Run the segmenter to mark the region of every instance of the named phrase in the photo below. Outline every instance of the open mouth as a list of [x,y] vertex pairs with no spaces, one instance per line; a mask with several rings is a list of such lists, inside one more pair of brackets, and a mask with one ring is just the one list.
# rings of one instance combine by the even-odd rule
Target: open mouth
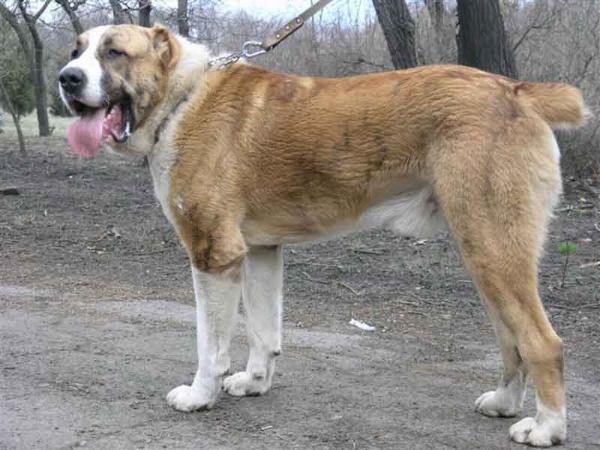
[[103,143],[113,143],[122,144],[126,142],[133,131],[135,126],[135,120],[130,100],[126,99],[122,101],[109,103],[107,107],[93,107],[75,99],[70,99],[69,103],[71,108],[81,117],[69,126],[68,135],[68,140],[71,147],[76,153],[82,156],[91,157],[98,153]]

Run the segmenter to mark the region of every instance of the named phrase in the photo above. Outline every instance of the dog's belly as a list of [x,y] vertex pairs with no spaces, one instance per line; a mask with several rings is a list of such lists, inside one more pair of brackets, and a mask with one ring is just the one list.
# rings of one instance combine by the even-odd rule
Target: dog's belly
[[[413,237],[429,237],[448,228],[439,206],[430,188],[426,187],[415,191],[393,195],[380,202],[371,205],[356,219],[342,219],[332,225],[308,227],[300,233],[297,227],[289,227],[291,231],[287,233],[283,231],[287,226],[278,226],[269,221],[247,220],[241,228],[246,242],[250,245],[271,245],[290,244],[333,239],[355,232],[373,229],[389,229],[401,235]],[[302,221],[303,217],[298,217],[298,221]]]
[[415,192],[395,196],[369,208],[360,218],[358,230],[377,228],[389,229],[399,234],[414,237],[429,237],[439,232],[446,230],[447,226],[439,205],[431,189],[427,187]]

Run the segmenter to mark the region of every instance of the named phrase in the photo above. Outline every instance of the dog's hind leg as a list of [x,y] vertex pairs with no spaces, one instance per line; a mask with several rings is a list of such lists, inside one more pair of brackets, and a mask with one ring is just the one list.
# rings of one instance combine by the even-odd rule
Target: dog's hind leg
[[490,302],[484,298],[484,303],[489,317],[494,327],[498,344],[501,352],[504,366],[500,381],[496,390],[487,392],[477,398],[475,405],[478,412],[491,417],[514,417],[522,410],[525,397],[527,380],[527,368],[520,355],[515,337],[512,332],[508,329],[496,312]]
[[[500,387],[492,393],[484,394],[483,398],[478,399],[478,410],[488,415],[512,415],[517,413],[522,404],[526,380],[526,371],[530,374],[536,387],[537,411],[535,418],[524,419],[511,427],[510,434],[513,440],[535,446],[547,446],[563,442],[566,437],[566,413],[563,374],[563,349],[562,342],[553,329],[544,311],[537,289],[537,263],[527,255],[509,254],[489,250],[490,245],[499,248],[510,244],[498,234],[485,236],[477,233],[471,233],[467,241],[463,236],[458,238],[466,265],[470,270],[490,309],[497,315],[499,323],[496,328],[501,330],[499,336],[505,367]],[[479,241],[489,249],[480,248],[473,241]],[[519,355],[524,362],[519,363]]]
[[510,434],[513,440],[535,446],[548,446],[563,442],[566,437],[566,412],[563,373],[563,344],[549,322],[538,293],[538,262],[545,237],[548,220],[561,188],[560,175],[554,141],[548,129],[529,123],[527,128],[513,129],[505,136],[478,142],[472,138],[452,143],[446,142],[430,155],[436,195],[460,249],[465,264],[473,276],[495,326],[504,359],[505,368],[501,388],[478,399],[478,410],[489,415],[512,415],[520,408],[525,382],[525,372],[529,373],[536,387],[537,413],[534,418],[526,418],[511,427]]
[[168,403],[176,409],[185,412],[197,410],[209,409],[216,403],[218,395],[221,390],[223,377],[229,370],[230,361],[229,352],[232,330],[241,294],[241,277],[239,268],[235,268],[220,274],[211,274],[200,271],[193,266],[192,271],[196,302],[197,328],[198,368],[191,386],[183,385],[171,390],[167,396]]
[[275,368],[275,357],[280,354],[281,348],[283,265],[282,247],[256,247],[250,249],[243,263],[243,292],[242,296],[246,315],[246,325],[250,351],[246,370],[225,378],[223,385],[224,390],[233,396],[262,395],[270,389]]

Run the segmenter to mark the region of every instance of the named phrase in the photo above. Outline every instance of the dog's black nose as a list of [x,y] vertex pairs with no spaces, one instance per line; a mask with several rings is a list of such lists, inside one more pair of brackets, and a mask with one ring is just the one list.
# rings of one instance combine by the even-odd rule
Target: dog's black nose
[[85,73],[81,69],[75,68],[66,68],[61,71],[59,77],[59,81],[63,89],[69,93],[74,94],[78,94],[81,90],[85,84],[86,78]]

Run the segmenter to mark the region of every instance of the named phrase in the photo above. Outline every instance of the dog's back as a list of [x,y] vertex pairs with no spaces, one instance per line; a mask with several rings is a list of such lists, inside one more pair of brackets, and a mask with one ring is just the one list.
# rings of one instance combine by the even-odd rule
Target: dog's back
[[[550,132],[544,122],[580,124],[583,119],[583,104],[578,90],[569,86],[523,83],[469,68],[457,66],[431,66],[409,70],[338,79],[318,79],[270,72],[260,68],[239,64],[227,70],[209,74],[192,99],[192,105],[182,119],[176,139],[178,159],[174,179],[179,193],[185,186],[193,186],[193,178],[201,177],[204,181],[199,193],[187,188],[190,196],[205,198],[204,205],[236,204],[242,210],[244,234],[247,241],[265,244],[297,241],[329,236],[369,226],[390,226],[405,234],[428,235],[441,228],[434,190],[435,151],[441,143],[457,139],[473,144],[462,158],[476,162],[491,150],[489,144],[473,145],[478,142],[517,135],[524,139],[547,139]],[[205,185],[234,186],[230,190],[207,191]],[[520,165],[522,160],[508,158],[506,165]],[[407,204],[413,214],[407,219]],[[485,168],[473,167],[476,174]]]

